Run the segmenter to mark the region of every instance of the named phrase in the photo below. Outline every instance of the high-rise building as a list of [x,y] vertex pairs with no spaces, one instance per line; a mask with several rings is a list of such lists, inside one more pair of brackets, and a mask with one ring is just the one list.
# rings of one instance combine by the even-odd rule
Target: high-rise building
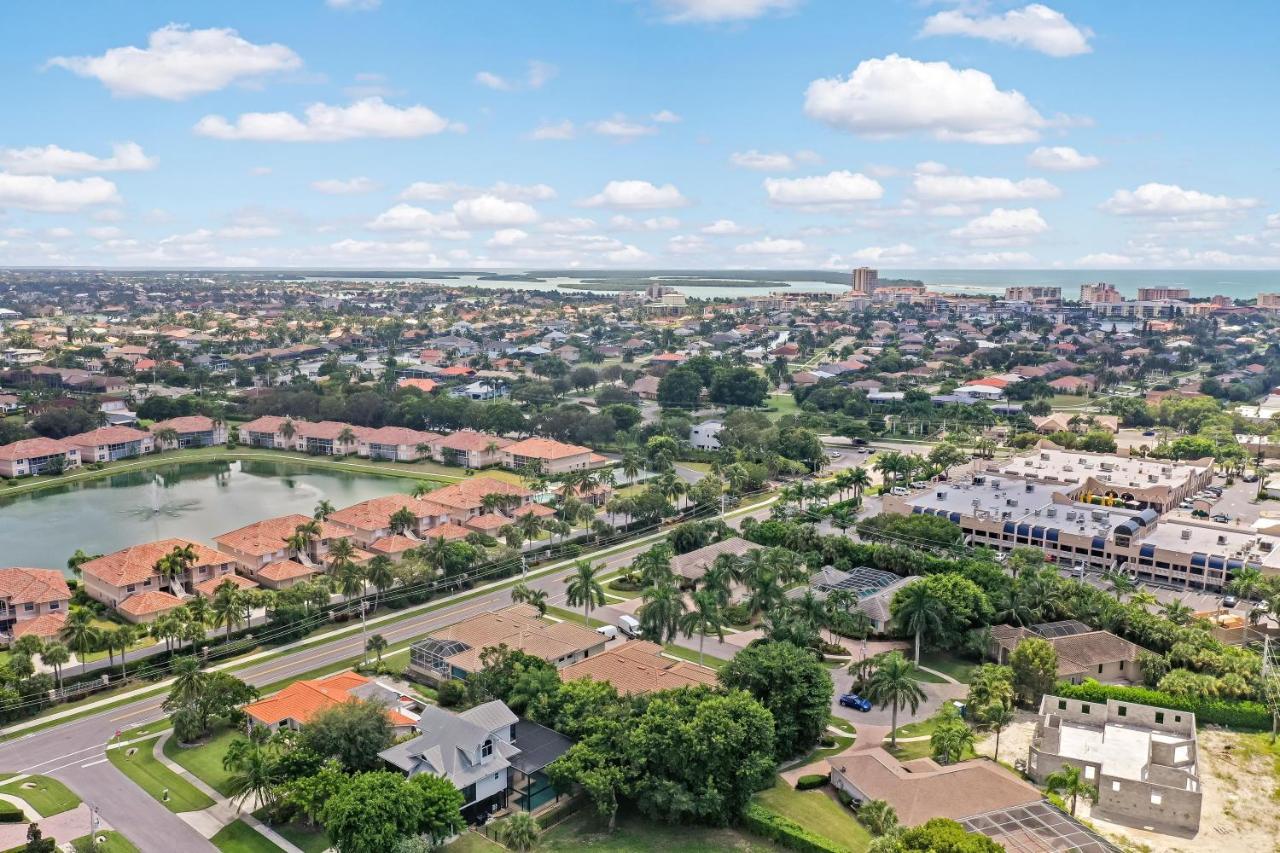
[[1082,284],[1080,288],[1080,301],[1084,303],[1117,303],[1123,301],[1123,297],[1112,284],[1102,282],[1090,284]]
[[1137,297],[1138,301],[1151,301],[1173,299],[1185,299],[1190,297],[1190,290],[1186,288],[1162,287],[1146,287],[1144,288],[1139,288]]
[[853,292],[860,295],[870,295],[876,290],[878,283],[878,270],[866,267],[859,267],[852,271],[851,283]]
[[1275,310],[1280,310],[1280,294],[1276,293],[1259,293],[1257,299],[1257,307],[1261,309],[1274,311]]
[[1010,301],[1015,301],[1033,303],[1056,303],[1061,301],[1061,288],[1046,286],[1013,286],[1005,288],[1005,300]]

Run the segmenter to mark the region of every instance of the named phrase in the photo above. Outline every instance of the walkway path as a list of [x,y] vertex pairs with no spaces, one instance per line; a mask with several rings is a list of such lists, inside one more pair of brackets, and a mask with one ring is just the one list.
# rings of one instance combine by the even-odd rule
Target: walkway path
[[[23,799],[14,795],[0,794],[0,800],[23,808],[27,821],[38,823],[44,837],[66,843],[88,834],[91,827],[91,809],[83,802],[72,809],[47,817],[41,817],[37,811]],[[13,823],[0,823],[0,850],[23,849],[27,840],[28,822]],[[97,832],[112,828],[99,818]]]
[[249,813],[243,811],[214,788],[165,755],[164,746],[173,733],[168,730],[159,737],[153,747],[153,756],[164,766],[190,783],[215,801],[215,805],[204,810],[178,813],[179,817],[190,825],[206,839],[211,838],[227,825],[238,819],[249,825],[286,853],[304,853],[300,849]]

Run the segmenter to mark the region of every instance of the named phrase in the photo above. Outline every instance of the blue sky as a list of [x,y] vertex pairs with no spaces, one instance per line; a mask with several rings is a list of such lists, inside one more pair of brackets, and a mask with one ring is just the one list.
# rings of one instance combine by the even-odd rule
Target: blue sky
[[842,0],[601,0],[441,3],[418,0],[328,0],[161,3],[159,2],[8,3],[1,17],[0,265],[35,265],[492,268],[850,268],[1279,268],[1275,38],[1280,15],[1273,3],[1121,3],[886,2]]

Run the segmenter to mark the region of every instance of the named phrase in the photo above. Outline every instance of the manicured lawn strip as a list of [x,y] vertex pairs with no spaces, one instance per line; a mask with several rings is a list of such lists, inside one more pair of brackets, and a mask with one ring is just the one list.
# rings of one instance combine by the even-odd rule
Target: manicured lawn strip
[[822,836],[857,853],[866,850],[871,840],[870,834],[856,819],[851,810],[843,806],[823,789],[796,791],[779,776],[774,787],[756,795],[756,801],[767,808],[796,822],[811,832]]
[[[884,743],[884,748],[901,761],[905,762],[923,758],[932,758],[932,747],[929,740],[914,741],[905,743],[901,742],[896,750],[889,747],[887,739]],[[961,758],[962,761],[977,757],[971,748],[966,748]]]
[[[156,760],[152,752],[154,742],[148,741],[134,745],[137,750],[131,757],[127,754],[130,748],[107,749],[107,755],[111,763],[151,796],[175,813],[201,810],[214,806],[214,801],[181,777]],[[168,801],[163,800],[166,788],[169,795]]]
[[[666,853],[720,853],[730,850],[740,853],[768,853],[782,849],[767,841],[746,835],[736,830],[674,825],[632,815],[619,815],[616,828],[611,835],[607,833],[607,822],[599,818],[589,809],[585,809],[545,832],[535,849],[539,853],[546,851],[576,851],[588,850],[598,853],[640,853],[644,851],[662,851]],[[477,851],[491,848],[470,848]]]
[[273,830],[306,853],[322,853],[330,847],[330,842],[326,833],[322,827],[309,827],[299,821],[270,826]]
[[946,674],[962,683],[970,683],[974,673],[978,668],[979,664],[966,661],[947,655],[936,653],[925,655],[921,659],[921,665]]
[[71,842],[77,853],[140,853],[139,849],[118,832],[112,831],[98,831],[94,836],[105,839],[95,849],[92,845],[93,838],[88,835],[75,839]]
[[812,752],[800,763],[807,764],[825,759],[842,752],[854,743],[855,737],[851,735],[830,735],[835,741],[835,745],[831,747],[820,747]]
[[919,668],[913,668],[912,677],[916,680],[923,683],[946,683],[945,679]]
[[27,802],[43,817],[47,817],[76,808],[82,801],[59,781],[45,776],[34,775],[0,786],[0,792],[19,797]]
[[216,734],[208,741],[198,746],[186,747],[180,746],[175,737],[170,737],[163,746],[163,751],[166,757],[175,762],[223,795],[230,797],[232,793],[230,783],[232,774],[223,768],[222,761],[231,742],[242,736],[238,730],[224,729]]
[[[488,839],[480,833],[469,830],[443,849],[449,853],[502,853],[506,848]],[[540,844],[536,849],[543,849]]]
[[[666,654],[695,663],[699,663],[699,656],[697,650],[669,643],[663,647]],[[718,669],[729,662],[725,659],[704,653],[702,657],[702,664],[708,667]]]
[[547,614],[561,620],[573,622],[580,625],[585,625],[592,628],[595,628],[610,624],[593,617],[585,618],[582,612],[578,611],[572,611],[557,607],[552,606],[547,608]]
[[225,853],[283,853],[280,848],[242,820],[237,820],[225,826],[209,840],[213,845]]
[[[896,730],[896,734],[899,739],[909,737],[932,735],[936,729],[939,721],[933,717],[922,720],[905,724],[901,726]],[[886,736],[886,743],[888,739]]]

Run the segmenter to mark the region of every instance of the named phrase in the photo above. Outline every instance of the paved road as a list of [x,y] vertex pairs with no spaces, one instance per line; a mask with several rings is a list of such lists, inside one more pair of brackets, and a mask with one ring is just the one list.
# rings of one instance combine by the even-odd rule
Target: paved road
[[[147,795],[105,759],[105,745],[116,732],[162,719],[161,696],[139,700],[0,744],[0,768],[6,772],[50,775],[64,782],[83,799],[99,807],[103,818],[122,832],[145,853],[168,853],[215,849],[210,844],[173,813]],[[236,675],[252,685],[266,685],[359,655],[364,645],[360,633],[353,633],[235,671]],[[391,644],[412,639],[476,613],[496,610],[511,603],[509,588],[494,591],[389,625],[370,629],[383,635]],[[551,603],[563,605],[565,580],[572,570],[571,564],[529,581],[531,587],[548,590]],[[654,543],[646,541],[600,560],[610,570],[624,566]],[[768,507],[750,513],[757,518],[768,518]],[[706,648],[708,653],[723,656],[726,650]],[[730,521],[737,525],[745,514]]]

